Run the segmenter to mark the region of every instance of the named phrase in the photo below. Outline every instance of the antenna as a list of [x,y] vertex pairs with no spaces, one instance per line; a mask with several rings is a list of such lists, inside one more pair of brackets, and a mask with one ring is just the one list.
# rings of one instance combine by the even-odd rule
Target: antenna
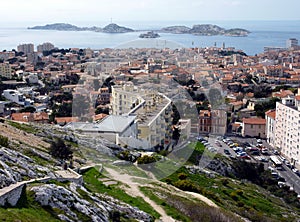
[[111,22],[109,23],[113,23],[112,20],[112,18],[110,18]]

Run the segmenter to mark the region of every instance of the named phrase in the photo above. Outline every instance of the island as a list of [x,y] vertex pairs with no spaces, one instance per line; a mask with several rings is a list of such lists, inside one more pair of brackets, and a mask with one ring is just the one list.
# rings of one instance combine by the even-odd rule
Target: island
[[[207,36],[221,35],[228,36],[232,36],[241,37],[246,36],[251,32],[247,30],[239,28],[226,29],[216,25],[210,24],[196,24],[192,28],[185,26],[173,26],[165,27],[159,30],[151,31],[140,35],[139,38],[155,38],[160,37],[157,32],[165,33],[180,34],[187,34]],[[118,25],[114,23],[109,24],[103,28],[94,26],[92,27],[80,27],[73,25],[65,23],[56,23],[52,24],[48,24],[43,26],[38,26],[30,27],[27,29],[40,30],[47,30],[70,31],[91,31],[107,33],[125,33],[130,32],[141,31],[143,30],[134,30],[130,28]]]
[[246,36],[251,32],[245,29],[237,28],[235,28],[226,30],[225,28],[220,27],[216,25],[208,24],[201,24],[199,25],[195,25],[191,28],[184,26],[171,26],[161,29],[162,32],[177,34],[191,34],[196,35],[211,36],[216,35],[235,36]]
[[140,38],[157,38],[161,36],[159,34],[152,31],[148,31],[150,32],[140,34],[139,37]]
[[27,29],[38,30],[49,30],[68,31],[91,31],[109,33],[119,33],[134,32],[134,30],[126,27],[120,26],[116,24],[112,23],[108,25],[103,28],[94,26],[92,27],[80,27],[73,25],[65,23],[55,23],[53,24],[49,24],[42,26],[38,26],[30,27]]

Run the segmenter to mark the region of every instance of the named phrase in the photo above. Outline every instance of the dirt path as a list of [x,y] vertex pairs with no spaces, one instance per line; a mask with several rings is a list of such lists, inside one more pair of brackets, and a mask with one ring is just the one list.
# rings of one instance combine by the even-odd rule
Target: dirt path
[[160,220],[164,222],[175,222],[175,220],[171,217],[167,215],[162,207],[158,205],[153,201],[142,193],[139,188],[139,184],[137,182],[133,182],[133,179],[138,177],[133,177],[127,174],[121,174],[118,172],[110,168],[105,168],[105,169],[110,175],[112,179],[119,181],[129,186],[124,189],[131,195],[137,197],[137,196],[141,197],[154,209],[161,215]]

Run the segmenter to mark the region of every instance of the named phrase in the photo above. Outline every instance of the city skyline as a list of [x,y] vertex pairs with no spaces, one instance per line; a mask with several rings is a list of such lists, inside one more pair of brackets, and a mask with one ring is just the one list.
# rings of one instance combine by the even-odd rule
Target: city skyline
[[169,21],[180,20],[184,21],[201,20],[207,21],[208,20],[300,20],[300,16],[297,12],[300,5],[300,2],[295,0],[289,0],[282,2],[276,2],[269,0],[260,1],[256,0],[251,1],[235,0],[216,0],[214,1],[190,0],[188,4],[180,0],[166,0],[162,2],[155,0],[150,2],[145,0],[132,0],[128,1],[114,0],[113,1],[103,0],[99,1],[93,0],[82,1],[78,0],[73,1],[69,0],[60,1],[56,0],[49,1],[27,0],[29,1],[14,0],[3,2],[1,8],[3,9],[0,15],[0,24],[11,23],[23,23],[28,22],[32,23],[53,22],[100,21],[109,23],[113,17],[113,22],[128,21]]

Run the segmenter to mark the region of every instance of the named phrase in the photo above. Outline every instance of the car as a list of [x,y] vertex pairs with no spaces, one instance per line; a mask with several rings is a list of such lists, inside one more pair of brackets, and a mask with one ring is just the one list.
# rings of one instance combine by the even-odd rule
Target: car
[[252,150],[254,151],[250,151],[251,156],[252,155],[256,155],[259,156],[260,154],[261,153],[257,150]]
[[240,156],[238,157],[242,159],[246,159],[250,160],[251,158],[247,155],[242,155],[244,156]]
[[232,155],[228,156],[233,160],[236,160],[236,156]]
[[292,168],[292,164],[291,166],[290,162],[286,161],[285,164],[288,168]]
[[275,155],[279,155],[279,154],[278,150],[274,150],[273,152]]
[[257,143],[260,144],[262,144],[262,140],[261,139],[257,139]]
[[263,162],[268,162],[270,160],[268,158],[264,158],[264,157],[260,159],[262,163]]
[[224,149],[224,153],[227,155],[230,155],[230,151],[228,149]]

